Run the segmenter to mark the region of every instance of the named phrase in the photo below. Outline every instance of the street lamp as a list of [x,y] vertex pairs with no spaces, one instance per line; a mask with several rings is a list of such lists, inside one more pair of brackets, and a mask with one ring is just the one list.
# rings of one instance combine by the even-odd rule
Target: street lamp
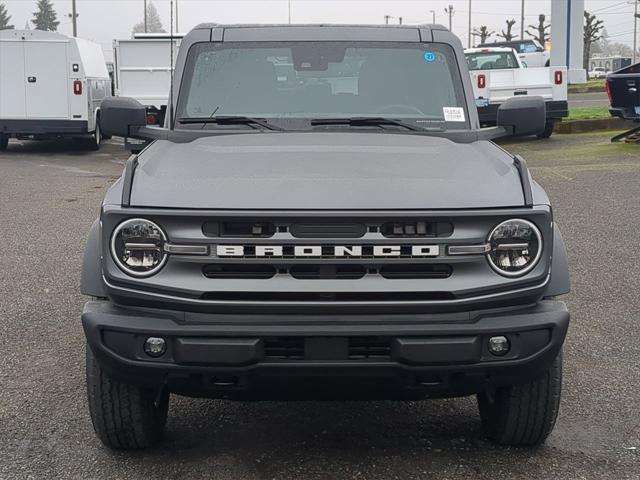
[[435,24],[436,22],[436,12],[437,11],[433,10],[428,11],[432,14],[432,23]]

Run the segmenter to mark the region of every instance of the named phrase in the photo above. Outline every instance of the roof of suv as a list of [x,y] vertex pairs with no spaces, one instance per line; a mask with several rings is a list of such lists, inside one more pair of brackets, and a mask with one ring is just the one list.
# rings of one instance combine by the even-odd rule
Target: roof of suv
[[233,42],[264,41],[373,41],[426,42],[433,41],[433,31],[439,31],[448,32],[447,28],[439,24],[421,25],[337,25],[325,24],[303,25],[275,24],[236,24],[226,25],[210,23],[204,23],[195,27],[194,30],[208,29],[212,31],[212,40]]

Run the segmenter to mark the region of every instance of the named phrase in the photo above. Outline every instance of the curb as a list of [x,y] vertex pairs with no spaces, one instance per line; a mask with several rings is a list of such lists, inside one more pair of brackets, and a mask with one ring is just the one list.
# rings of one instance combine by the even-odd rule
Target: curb
[[638,125],[632,121],[620,119],[621,118],[612,117],[611,118],[584,120],[565,121],[557,123],[554,129],[555,133],[565,134],[582,133],[605,130],[617,131],[630,129]]

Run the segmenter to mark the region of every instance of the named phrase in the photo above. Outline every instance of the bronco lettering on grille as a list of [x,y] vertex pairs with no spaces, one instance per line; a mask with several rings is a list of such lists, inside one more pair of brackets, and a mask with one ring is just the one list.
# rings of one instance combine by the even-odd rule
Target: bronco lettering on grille
[[305,258],[338,257],[350,258],[373,257],[435,257],[439,255],[439,245],[338,245],[334,246],[308,245],[216,245],[216,256],[221,257],[284,257]]

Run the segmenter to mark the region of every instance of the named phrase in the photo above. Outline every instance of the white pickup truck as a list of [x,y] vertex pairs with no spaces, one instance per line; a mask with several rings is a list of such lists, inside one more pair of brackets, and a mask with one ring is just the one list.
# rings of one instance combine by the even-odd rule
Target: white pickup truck
[[465,50],[465,55],[470,71],[476,103],[481,123],[485,125],[495,125],[498,107],[509,98],[520,95],[539,96],[545,99],[547,120],[545,131],[538,136],[546,139],[552,134],[555,123],[568,115],[566,67],[546,67],[526,68],[511,47],[492,47],[490,48],[474,48]]

